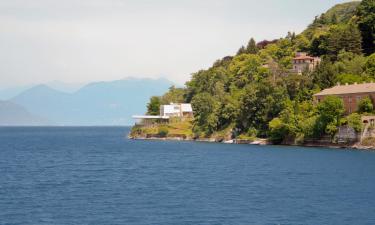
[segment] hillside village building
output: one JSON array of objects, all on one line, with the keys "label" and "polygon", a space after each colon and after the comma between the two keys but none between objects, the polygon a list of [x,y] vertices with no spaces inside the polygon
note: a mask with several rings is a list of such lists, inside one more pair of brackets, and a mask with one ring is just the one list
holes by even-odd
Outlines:
[{"label": "hillside village building", "polygon": [[305,71],[313,71],[320,62],[321,61],[319,57],[312,57],[307,55],[307,53],[302,52],[298,52],[292,61],[293,67],[292,72],[294,72],[298,74],[302,74]]},{"label": "hillside village building", "polygon": [[370,99],[375,99],[375,83],[370,83],[356,84],[349,85],[348,84],[342,85],[338,84],[338,85],[331,88],[326,89],[314,95],[314,98],[317,103],[321,102],[327,96],[333,95],[339,97],[343,100],[346,112],[346,114],[350,114],[357,111],[360,100],[366,97],[370,97]]}]

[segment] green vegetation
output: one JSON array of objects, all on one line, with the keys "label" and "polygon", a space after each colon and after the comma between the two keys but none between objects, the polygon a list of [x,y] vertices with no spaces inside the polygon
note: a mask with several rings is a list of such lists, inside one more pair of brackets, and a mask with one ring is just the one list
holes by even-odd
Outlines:
[{"label": "green vegetation", "polygon": [[155,96],[154,96],[150,98],[150,101],[147,106],[147,114],[150,115],[159,115],[160,112],[159,111],[161,103],[161,101],[159,97]]},{"label": "green vegetation", "polygon": [[[290,142],[302,142],[306,138],[317,138],[327,135],[333,136],[337,131],[337,127],[345,120],[347,124],[357,130],[361,127],[359,114],[355,114],[345,117],[343,102],[339,97],[328,97],[318,104],[313,104],[313,94],[323,89],[334,86],[337,82],[344,83],[366,82],[375,80],[374,25],[375,12],[373,0],[364,0],[360,2],[353,2],[337,5],[325,13],[316,17],[312,24],[300,34],[289,32],[284,38],[256,43],[252,37],[247,45],[240,48],[235,56],[227,56],[217,61],[209,68],[192,74],[192,79],[186,83],[186,87],[177,89],[173,87],[163,96],[159,98],[161,103],[176,102],[191,102],[194,112],[194,121],[192,121],[191,131],[195,137],[212,137],[218,134],[228,135],[228,132],[241,137],[255,137],[268,138],[275,143]],[[297,51],[305,51],[314,56],[319,56],[322,61],[314,71],[304,71],[302,75],[291,73],[292,59]],[[373,113],[372,99],[364,99],[359,106],[359,113]],[[148,105],[157,105],[157,101],[153,97]],[[150,114],[156,110],[149,110]]]},{"label": "green vegetation", "polygon": [[169,88],[169,91],[162,96],[161,97],[157,96],[153,96],[151,97],[149,102],[147,105],[147,114],[150,115],[159,115],[160,113],[160,105],[164,104],[168,104],[172,102],[178,103],[179,102],[183,102],[184,100],[184,96],[185,92],[183,88],[177,88],[173,86]]},{"label": "green vegetation", "polygon": [[349,126],[349,127],[353,128],[356,132],[360,132],[362,129],[363,125],[362,123],[360,114],[357,113],[354,113],[350,114],[350,115],[346,117],[347,122]]},{"label": "green vegetation", "polygon": [[372,103],[373,101],[368,97],[364,97],[366,98],[361,99],[359,103],[358,104],[358,112],[363,113],[372,113],[374,109],[373,107],[373,103]]},{"label": "green vegetation", "polygon": [[169,132],[169,130],[167,126],[159,126],[158,129],[158,133],[160,136],[161,137],[167,137],[167,136]]},{"label": "green vegetation", "polygon": [[357,10],[356,16],[358,17],[358,26],[361,32],[362,36],[362,43],[363,49],[365,54],[369,55],[373,53],[375,50],[375,44],[374,46],[375,38],[375,18],[374,14],[375,10],[375,1],[373,0],[363,0],[359,6]]},{"label": "green vegetation", "polygon": [[132,128],[130,135],[132,137],[140,137],[144,138],[149,137],[178,137],[186,139],[187,138],[193,138],[193,134],[192,129],[193,125],[192,120],[186,118],[182,120],[176,118],[176,119],[167,124],[158,124],[156,123],[152,125],[147,126],[137,125]]}]

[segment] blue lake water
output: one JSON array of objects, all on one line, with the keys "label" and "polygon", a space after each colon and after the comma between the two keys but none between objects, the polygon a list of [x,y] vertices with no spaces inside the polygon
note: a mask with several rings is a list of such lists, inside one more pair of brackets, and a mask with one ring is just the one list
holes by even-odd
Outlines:
[{"label": "blue lake water", "polygon": [[375,152],[294,147],[235,145],[187,142],[135,141],[124,138],[130,128],[118,127],[53,128],[20,128],[0,128],[0,224],[168,224],[172,225],[185,224],[313,224],[350,225],[375,224]]}]

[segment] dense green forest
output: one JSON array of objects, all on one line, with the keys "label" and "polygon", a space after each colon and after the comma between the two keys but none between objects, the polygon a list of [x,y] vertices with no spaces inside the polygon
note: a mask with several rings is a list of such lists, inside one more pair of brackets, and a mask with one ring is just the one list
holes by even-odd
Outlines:
[{"label": "dense green forest", "polygon": [[[323,89],[333,86],[337,83],[349,83],[375,81],[375,56],[374,52],[375,24],[375,0],[364,0],[360,2],[351,2],[337,5],[319,16],[300,34],[288,32],[286,37],[276,40],[256,42],[253,38],[244,46],[240,47],[236,55],[228,56],[216,61],[210,68],[193,73],[191,80],[187,82],[184,88],[171,87],[168,93],[160,97],[155,96],[151,98],[148,107],[148,114],[159,114],[159,104],[165,104],[171,102],[191,102],[194,112],[193,132],[196,137],[207,137],[224,130],[229,130],[234,135],[241,135],[251,137],[266,137],[276,143],[288,140],[301,143],[305,138],[318,138],[324,135],[334,135],[341,124],[347,124],[357,130],[361,130],[360,113],[373,113],[373,101],[369,99],[362,100],[358,112],[344,117],[344,108],[342,100],[337,97],[329,97],[317,105],[313,104],[313,95]],[[321,64],[312,72],[306,71],[301,74],[290,73],[292,66],[292,60],[297,52],[306,52],[310,55],[321,57]]]}]

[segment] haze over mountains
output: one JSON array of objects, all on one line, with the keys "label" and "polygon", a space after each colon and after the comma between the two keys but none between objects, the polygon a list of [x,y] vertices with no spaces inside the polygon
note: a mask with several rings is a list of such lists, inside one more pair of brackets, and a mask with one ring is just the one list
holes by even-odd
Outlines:
[{"label": "haze over mountains", "polygon": [[1,102],[0,115],[0,125],[60,125],[71,126],[86,125],[90,126],[97,125],[131,125],[133,122],[131,115],[136,114],[141,114],[146,111],[145,106],[151,96],[163,94],[173,83],[165,79],[159,79],[155,80],[149,79],[142,79],[128,78],[130,79],[119,80],[108,82],[99,82],[89,83],[76,91],[71,93],[57,90],[47,85],[36,85],[9,99]]}]

